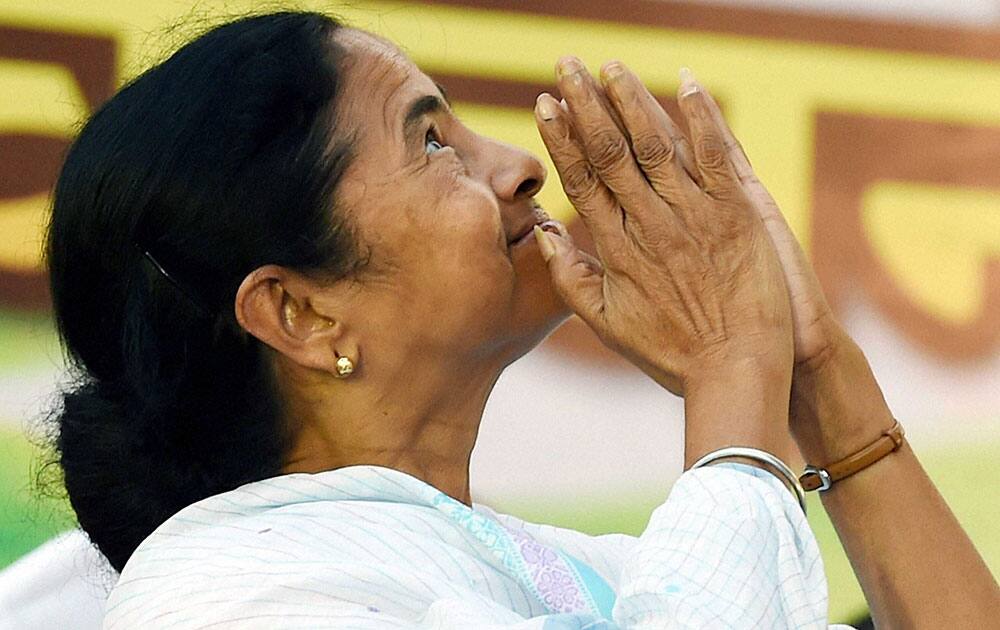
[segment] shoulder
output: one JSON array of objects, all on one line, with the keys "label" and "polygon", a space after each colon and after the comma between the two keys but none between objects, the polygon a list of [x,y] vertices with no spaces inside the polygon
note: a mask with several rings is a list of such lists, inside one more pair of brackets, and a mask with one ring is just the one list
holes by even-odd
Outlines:
[{"label": "shoulder", "polygon": [[[126,566],[109,599],[106,629],[160,626],[163,619],[182,620],[249,611],[285,616],[299,609],[321,610],[323,620],[369,612],[369,607],[401,619],[420,619],[432,602],[443,599],[476,600],[484,594],[525,608],[516,586],[504,575],[502,565],[441,511],[408,495],[345,493],[341,482],[337,491],[305,492],[306,484],[280,481],[275,489],[259,483],[198,502],[170,518],[141,544]],[[305,627],[317,627],[315,619],[304,612]]]}]

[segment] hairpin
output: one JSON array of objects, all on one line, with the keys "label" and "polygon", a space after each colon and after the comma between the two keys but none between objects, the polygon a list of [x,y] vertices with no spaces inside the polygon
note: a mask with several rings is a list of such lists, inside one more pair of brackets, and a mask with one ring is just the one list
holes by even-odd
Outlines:
[{"label": "hairpin", "polygon": [[166,270],[148,250],[141,247],[138,243],[134,243],[134,245],[162,276],[187,298],[198,311],[204,316],[208,315],[210,311],[202,300],[196,297],[193,293],[170,274]]}]

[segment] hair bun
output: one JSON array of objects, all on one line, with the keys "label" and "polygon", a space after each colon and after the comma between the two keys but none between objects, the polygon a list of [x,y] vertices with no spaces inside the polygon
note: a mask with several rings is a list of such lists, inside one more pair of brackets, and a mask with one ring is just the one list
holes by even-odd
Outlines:
[{"label": "hair bun", "polygon": [[119,387],[86,379],[82,384],[62,396],[62,408],[58,418],[57,447],[67,493],[80,525],[116,569],[121,570],[133,550],[149,532],[147,523],[162,521],[164,513],[171,512],[172,506],[164,505],[144,480],[150,473],[147,458],[136,456],[143,450],[137,432],[130,429],[130,418]]}]

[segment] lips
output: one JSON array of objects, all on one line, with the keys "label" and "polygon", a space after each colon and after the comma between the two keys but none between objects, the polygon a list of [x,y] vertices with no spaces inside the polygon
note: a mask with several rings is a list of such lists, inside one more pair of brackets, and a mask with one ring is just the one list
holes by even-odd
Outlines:
[{"label": "lips", "polygon": [[540,207],[536,206],[532,214],[519,224],[515,229],[511,231],[508,240],[508,248],[513,247],[529,240],[533,237],[533,229],[536,225],[542,227],[543,230],[559,233],[555,223],[550,218]]},{"label": "lips", "polygon": [[534,226],[537,225],[544,231],[565,236],[558,223],[552,220],[546,220],[539,223],[533,224],[529,230],[521,237],[509,244],[509,248],[513,248],[519,246],[534,239]]}]

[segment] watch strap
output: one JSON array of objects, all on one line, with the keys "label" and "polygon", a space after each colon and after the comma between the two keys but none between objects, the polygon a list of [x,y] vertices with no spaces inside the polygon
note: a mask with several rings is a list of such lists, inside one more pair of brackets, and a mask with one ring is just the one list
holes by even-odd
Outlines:
[{"label": "watch strap", "polygon": [[895,421],[894,425],[889,429],[885,430],[877,440],[860,450],[826,467],[806,466],[804,473],[798,478],[803,489],[807,491],[816,490],[824,491],[830,488],[833,484],[866,468],[899,449],[904,441],[904,431],[899,422]]}]

